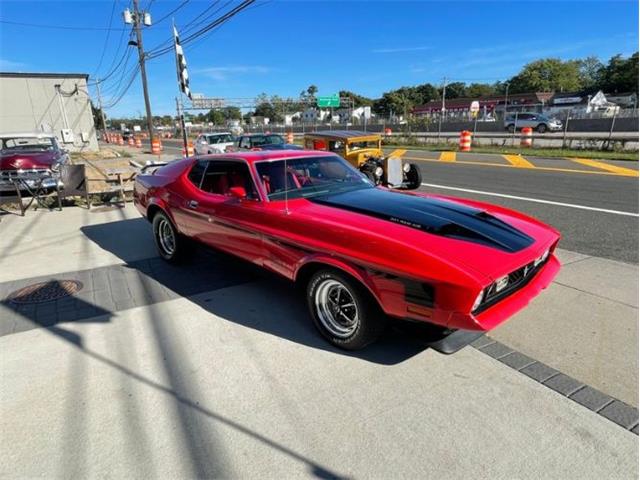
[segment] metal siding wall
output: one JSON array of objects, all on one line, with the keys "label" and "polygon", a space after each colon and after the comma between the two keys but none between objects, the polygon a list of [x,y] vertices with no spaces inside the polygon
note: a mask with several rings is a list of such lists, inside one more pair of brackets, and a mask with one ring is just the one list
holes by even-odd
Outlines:
[{"label": "metal siding wall", "polygon": [[[61,144],[71,151],[98,151],[98,146],[86,81],[82,78],[10,77],[1,76],[0,81],[0,128],[0,132],[37,131],[52,131],[58,138]],[[72,92],[78,84],[79,93],[68,97],[62,96],[63,103],[69,125],[74,134],[74,144],[62,144],[61,130],[66,127],[55,87],[59,83],[63,91]],[[81,142],[81,132],[86,132],[89,137],[86,143]]]}]

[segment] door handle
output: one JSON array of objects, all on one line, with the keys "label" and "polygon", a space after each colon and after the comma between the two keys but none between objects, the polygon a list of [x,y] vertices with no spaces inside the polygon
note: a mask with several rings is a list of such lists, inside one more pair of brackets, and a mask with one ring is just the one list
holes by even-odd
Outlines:
[{"label": "door handle", "polygon": [[198,202],[194,200],[191,200],[187,202],[187,206],[192,209],[196,209],[198,206]]}]

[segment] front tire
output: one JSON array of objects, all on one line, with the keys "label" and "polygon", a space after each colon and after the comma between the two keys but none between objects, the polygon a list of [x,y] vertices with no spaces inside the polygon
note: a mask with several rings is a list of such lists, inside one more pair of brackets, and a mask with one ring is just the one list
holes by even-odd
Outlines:
[{"label": "front tire", "polygon": [[185,257],[185,239],[179,234],[171,221],[166,214],[162,212],[158,212],[153,218],[153,228],[154,238],[159,255],[165,260],[171,263],[178,263]]},{"label": "front tire", "polygon": [[547,126],[545,124],[541,124],[537,126],[537,129],[538,133],[545,133],[547,130]]},{"label": "front tire", "polygon": [[309,310],[316,327],[325,338],[334,345],[342,349],[353,350],[361,349],[378,338],[384,329],[386,322],[385,316],[370,293],[358,282],[337,270],[324,269],[317,272],[311,277],[307,286],[307,301]]},{"label": "front tire", "polygon": [[515,125],[513,124],[509,124],[511,125],[508,125],[507,129],[509,133],[514,133],[515,131]]},{"label": "front tire", "polygon": [[410,166],[409,172],[406,173],[406,189],[412,190],[420,187],[422,182],[422,176],[420,170],[416,164],[412,163]]}]

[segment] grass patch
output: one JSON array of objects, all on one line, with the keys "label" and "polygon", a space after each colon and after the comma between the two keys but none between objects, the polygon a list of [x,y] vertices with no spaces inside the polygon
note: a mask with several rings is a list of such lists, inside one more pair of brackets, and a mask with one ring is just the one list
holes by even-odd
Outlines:
[{"label": "grass patch", "polygon": [[[513,154],[554,158],[577,157],[581,158],[632,161],[639,161],[639,152],[634,152],[595,150],[570,149],[554,148],[521,148],[517,146],[512,147],[508,146],[490,146],[473,146],[471,153]],[[415,150],[436,151],[460,151],[455,146],[449,143],[440,143],[416,145],[395,142],[383,145],[387,148],[401,147]]]}]

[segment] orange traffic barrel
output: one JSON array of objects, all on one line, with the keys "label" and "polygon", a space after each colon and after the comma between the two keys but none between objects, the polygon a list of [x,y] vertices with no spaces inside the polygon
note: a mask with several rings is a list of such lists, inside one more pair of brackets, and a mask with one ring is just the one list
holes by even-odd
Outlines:
[{"label": "orange traffic barrel", "polygon": [[128,139],[128,145],[132,147],[136,146],[135,145],[135,141],[133,137],[131,135]]},{"label": "orange traffic barrel", "polygon": [[392,132],[392,129],[390,128],[385,128],[384,131],[385,136],[391,136]]},{"label": "orange traffic barrel", "polygon": [[191,157],[193,156],[195,152],[193,142],[189,141],[187,147],[187,153],[189,157]]},{"label": "orange traffic barrel", "polygon": [[471,132],[465,130],[460,133],[459,148],[460,151],[470,151],[471,149]]},{"label": "orange traffic barrel", "polygon": [[135,147],[138,148],[142,148],[142,142],[140,136],[136,136],[135,139]]},{"label": "orange traffic barrel", "polygon": [[288,132],[286,135],[286,139],[287,143],[292,144],[294,141],[294,137],[293,132]]},{"label": "orange traffic barrel", "polygon": [[123,146],[124,144],[124,140],[122,136],[123,135],[118,135],[118,145]]},{"label": "orange traffic barrel", "polygon": [[524,127],[523,129],[522,127],[521,144],[522,147],[532,147],[532,140],[533,129],[530,127]]},{"label": "orange traffic barrel", "polygon": [[161,143],[159,138],[153,138],[151,142],[151,148],[152,154],[157,154],[159,155],[161,151]]}]

